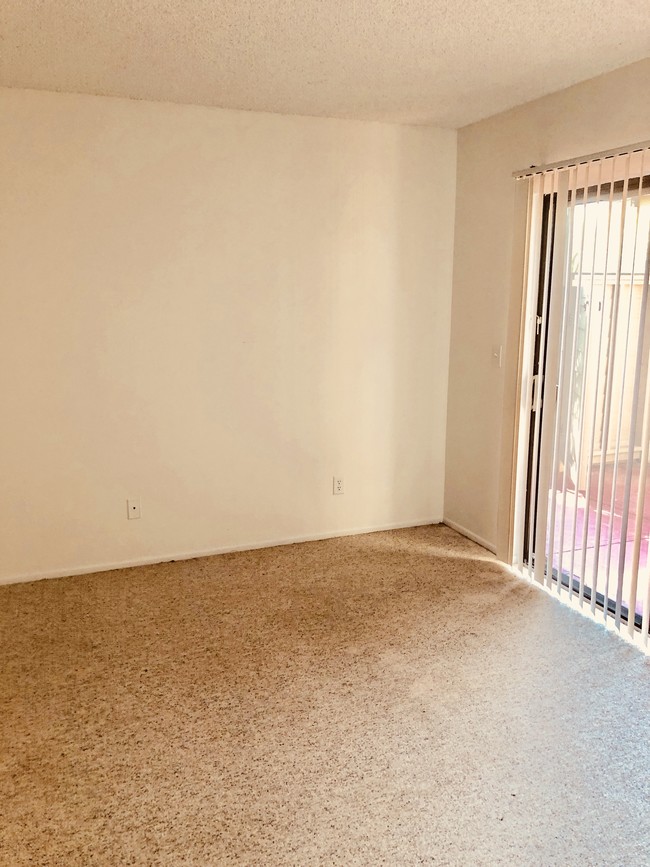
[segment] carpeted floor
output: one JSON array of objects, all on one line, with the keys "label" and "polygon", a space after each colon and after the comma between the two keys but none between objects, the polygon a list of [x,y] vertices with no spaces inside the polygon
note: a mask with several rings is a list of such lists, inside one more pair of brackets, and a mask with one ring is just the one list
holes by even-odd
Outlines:
[{"label": "carpeted floor", "polygon": [[512,578],[482,549],[443,526],[381,533],[0,588],[1,701],[0,858],[1,865],[321,865],[589,865],[650,864],[649,662],[640,652],[536,590]]}]

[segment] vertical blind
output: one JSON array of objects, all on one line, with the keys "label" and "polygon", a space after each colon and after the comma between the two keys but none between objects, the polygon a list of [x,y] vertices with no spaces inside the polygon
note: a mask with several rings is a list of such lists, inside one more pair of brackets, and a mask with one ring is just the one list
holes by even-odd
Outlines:
[{"label": "vertical blind", "polygon": [[650,486],[647,482],[650,447],[650,314],[647,309],[650,260],[650,150],[646,148],[537,172],[517,180],[528,185],[528,224],[517,459],[517,489],[513,543],[514,565],[526,575],[647,644],[650,621]]}]

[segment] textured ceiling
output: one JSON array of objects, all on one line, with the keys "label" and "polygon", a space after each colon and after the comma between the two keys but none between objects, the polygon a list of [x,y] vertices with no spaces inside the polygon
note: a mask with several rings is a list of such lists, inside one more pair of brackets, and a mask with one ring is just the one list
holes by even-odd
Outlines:
[{"label": "textured ceiling", "polygon": [[0,0],[0,85],[88,93],[286,113],[348,117],[457,127],[650,55],[650,5],[645,0],[413,0]]}]

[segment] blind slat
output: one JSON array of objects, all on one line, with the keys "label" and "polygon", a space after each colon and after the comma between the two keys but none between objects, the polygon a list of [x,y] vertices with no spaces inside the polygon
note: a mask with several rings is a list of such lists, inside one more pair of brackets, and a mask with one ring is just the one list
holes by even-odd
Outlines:
[{"label": "blind slat", "polygon": [[[600,543],[602,530],[603,505],[605,497],[605,487],[607,463],[606,454],[609,438],[614,375],[614,366],[616,354],[618,318],[619,311],[620,273],[623,244],[629,167],[629,157],[625,157],[625,162],[623,196],[622,197],[618,249],[618,262],[615,282],[613,288],[610,320],[609,339],[605,357],[605,397],[603,403],[601,430],[601,463],[599,471],[598,496],[596,511],[596,526],[594,540],[593,593],[595,598],[598,585],[598,571],[600,560]],[[603,613],[606,621],[608,614],[608,582],[609,576],[607,572],[604,590],[604,604]],[[613,528],[613,512],[610,510],[609,535],[610,541]],[[608,276],[605,271],[605,281]]]}]

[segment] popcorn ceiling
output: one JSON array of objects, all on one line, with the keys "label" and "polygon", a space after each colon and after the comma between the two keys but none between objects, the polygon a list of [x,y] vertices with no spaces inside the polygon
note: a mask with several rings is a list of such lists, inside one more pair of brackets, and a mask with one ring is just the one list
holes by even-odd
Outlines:
[{"label": "popcorn ceiling", "polygon": [[647,3],[627,0],[549,0],[543,4],[509,0],[453,2],[449,0],[243,0],[83,0],[22,0],[12,3],[5,1],[0,9],[0,85],[273,112],[458,127],[650,55],[650,19]]}]

